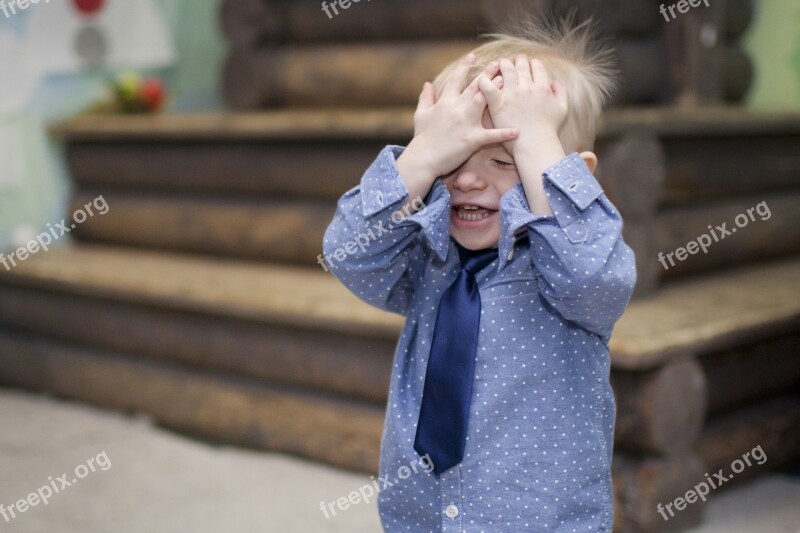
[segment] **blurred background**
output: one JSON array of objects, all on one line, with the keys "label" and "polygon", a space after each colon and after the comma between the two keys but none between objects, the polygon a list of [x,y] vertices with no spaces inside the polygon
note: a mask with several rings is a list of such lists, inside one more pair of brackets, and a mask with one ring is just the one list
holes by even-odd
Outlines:
[{"label": "blurred background", "polygon": [[[375,501],[354,503],[331,517],[320,506],[370,484],[377,465],[388,379],[401,320],[360,303],[318,265],[322,236],[340,195],[354,185],[383,145],[408,143],[419,88],[445,65],[474,47],[480,35],[529,12],[591,16],[616,49],[623,84],[605,115],[598,140],[598,179],[625,219],[625,239],[637,253],[637,293],[611,338],[612,380],[618,406],[614,459],[615,531],[800,532],[800,56],[800,5],[794,0],[711,0],[696,7],[652,0],[378,0],[346,3],[311,0],[5,0],[0,12],[0,253],[0,492],[1,531],[380,531]],[[666,520],[656,511],[719,470],[736,473],[704,502],[692,503]],[[27,497],[66,472],[75,482],[36,505]]]}]

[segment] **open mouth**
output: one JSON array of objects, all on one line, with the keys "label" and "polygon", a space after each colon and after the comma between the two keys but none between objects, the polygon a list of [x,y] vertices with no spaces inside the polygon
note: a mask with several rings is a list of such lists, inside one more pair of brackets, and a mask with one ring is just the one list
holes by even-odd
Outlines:
[{"label": "open mouth", "polygon": [[469,204],[464,204],[462,205],[457,205],[452,208],[453,218],[462,223],[462,225],[477,225],[494,215],[498,211],[477,205]]}]

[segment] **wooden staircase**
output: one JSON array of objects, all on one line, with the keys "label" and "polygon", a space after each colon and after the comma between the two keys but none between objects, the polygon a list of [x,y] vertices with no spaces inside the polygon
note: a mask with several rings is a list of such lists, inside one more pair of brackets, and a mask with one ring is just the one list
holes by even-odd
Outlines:
[{"label": "wooden staircase", "polygon": [[[357,300],[317,264],[322,235],[339,195],[354,184],[383,144],[406,142],[412,130],[409,108],[362,111],[293,111],[177,117],[81,118],[53,128],[63,138],[76,187],[73,208],[103,194],[111,210],[76,227],[77,245],[36,255],[9,272],[0,271],[0,384],[39,390],[122,410],[145,412],[163,425],[215,440],[291,453],[356,470],[376,472],[387,384],[402,318],[375,310]],[[626,231],[659,239],[656,251],[686,243],[664,235],[670,224],[720,223],[755,198],[770,198],[774,229],[748,238],[743,231],[733,252],[709,250],[707,264],[661,275],[651,244],[637,245],[637,261],[646,286],[618,323],[612,339],[612,380],[618,404],[614,472],[618,530],[645,531],[662,527],[654,504],[670,501],[761,442],[769,458],[766,468],[778,468],[797,460],[800,447],[800,361],[800,263],[799,184],[790,177],[800,150],[800,118],[727,111],[692,112],[620,110],[607,116],[599,144],[602,182],[626,217]],[[786,168],[763,160],[767,172],[756,188],[744,178],[757,170],[743,165],[729,177],[730,188],[710,212],[701,199],[726,184],[723,175],[704,179],[701,173],[714,165],[698,157],[681,158],[689,145],[721,164],[732,153],[742,161],[769,141],[784,143]],[[668,523],[671,528],[699,521],[702,506],[692,506]],[[658,184],[655,188],[625,181],[637,167]],[[764,470],[752,468],[735,481]]]}]

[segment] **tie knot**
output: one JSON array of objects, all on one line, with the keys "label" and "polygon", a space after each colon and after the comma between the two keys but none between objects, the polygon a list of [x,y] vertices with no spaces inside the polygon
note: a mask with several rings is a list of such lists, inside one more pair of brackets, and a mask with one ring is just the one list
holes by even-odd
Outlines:
[{"label": "tie knot", "polygon": [[488,265],[498,257],[498,248],[491,248],[480,250],[469,250],[456,243],[459,252],[459,256],[461,261],[462,269],[466,270],[472,274],[476,274],[481,270]]}]

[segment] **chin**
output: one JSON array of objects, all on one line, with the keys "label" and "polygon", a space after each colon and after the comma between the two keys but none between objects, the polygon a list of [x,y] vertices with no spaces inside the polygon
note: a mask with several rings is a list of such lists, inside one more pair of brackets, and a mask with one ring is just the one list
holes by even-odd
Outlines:
[{"label": "chin", "polygon": [[450,234],[457,243],[469,250],[479,250],[493,247],[498,245],[499,240],[499,231],[484,232],[466,231],[456,229],[451,227]]}]

